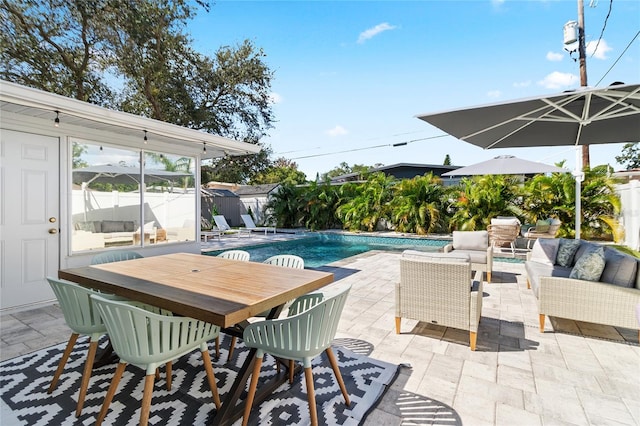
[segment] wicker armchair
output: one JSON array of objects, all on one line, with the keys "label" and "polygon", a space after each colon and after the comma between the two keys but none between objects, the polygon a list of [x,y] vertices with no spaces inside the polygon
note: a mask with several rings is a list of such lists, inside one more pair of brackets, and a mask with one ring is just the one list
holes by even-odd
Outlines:
[{"label": "wicker armchair", "polygon": [[505,244],[509,244],[511,248],[512,252],[515,258],[515,243],[520,233],[521,222],[516,218],[493,218],[487,229],[489,234],[490,246],[495,247],[496,245],[501,246]]},{"label": "wicker armchair", "polygon": [[406,318],[469,331],[470,337],[470,349],[475,352],[478,326],[481,317],[483,286],[480,270],[476,272],[476,279],[471,281],[472,266],[468,255],[461,255],[417,252],[408,250],[404,252],[400,261],[400,282],[396,284],[396,333],[399,334],[401,329],[401,319]]}]

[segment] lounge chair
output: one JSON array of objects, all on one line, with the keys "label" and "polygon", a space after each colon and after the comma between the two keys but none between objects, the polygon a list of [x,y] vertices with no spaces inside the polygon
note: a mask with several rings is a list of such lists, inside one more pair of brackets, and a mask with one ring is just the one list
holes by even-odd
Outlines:
[{"label": "lounge chair", "polygon": [[214,215],[213,218],[216,224],[217,230],[224,234],[236,234],[240,237],[243,234],[250,235],[252,230],[242,229],[234,229],[230,227],[223,215]]},{"label": "lounge chair", "polygon": [[241,217],[246,227],[246,229],[250,229],[252,231],[264,231],[265,235],[270,231],[272,231],[275,235],[276,231],[276,227],[260,227],[256,226],[251,216],[247,214],[242,214]]},{"label": "lounge chair", "polygon": [[558,219],[554,218],[550,218],[546,220],[541,220],[537,221],[536,225],[532,226],[525,232],[523,236],[527,239],[527,248],[530,248],[533,244],[539,238],[555,238],[558,231],[563,223]]},{"label": "lounge chair", "polygon": [[491,219],[491,223],[488,227],[490,245],[495,248],[496,245],[501,246],[505,244],[509,244],[511,248],[513,256],[515,257],[515,243],[520,233],[521,222],[515,217],[513,218],[495,218]]}]

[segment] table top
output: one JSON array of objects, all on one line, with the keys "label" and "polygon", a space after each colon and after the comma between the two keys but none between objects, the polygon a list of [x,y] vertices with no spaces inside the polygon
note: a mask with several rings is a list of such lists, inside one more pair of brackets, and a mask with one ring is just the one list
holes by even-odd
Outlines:
[{"label": "table top", "polygon": [[167,309],[175,313],[213,323],[222,327],[229,327],[257,314],[329,284],[333,281],[333,274],[311,270],[287,268],[254,262],[246,262],[190,253],[176,253],[166,255],[60,270],[59,277],[92,288]]}]

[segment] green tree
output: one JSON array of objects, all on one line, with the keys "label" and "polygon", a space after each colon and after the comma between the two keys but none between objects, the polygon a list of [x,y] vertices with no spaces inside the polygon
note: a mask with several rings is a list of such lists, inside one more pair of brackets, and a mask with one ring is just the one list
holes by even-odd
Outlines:
[{"label": "green tree", "polygon": [[[360,192],[354,197],[339,206],[336,212],[337,216],[348,230],[357,230],[374,231],[381,220],[390,218],[389,203],[393,196],[392,187],[394,180],[392,177],[387,177],[383,172],[377,172],[369,175],[366,182],[360,184],[356,192]],[[349,185],[346,190],[351,190]]]},{"label": "green tree", "polygon": [[450,154],[446,154],[443,164],[444,165],[451,165],[451,159],[449,155]]},{"label": "green tree", "polygon": [[88,163],[82,159],[82,155],[86,153],[88,149],[86,145],[77,142],[73,142],[72,147],[72,168],[75,169],[83,168],[88,166]]},{"label": "green tree", "polygon": [[392,222],[395,226],[397,231],[416,233],[422,235],[433,232],[440,228],[440,221],[445,191],[440,179],[430,173],[423,176],[417,176],[412,179],[404,179],[396,183],[394,190],[394,195],[389,206],[392,213]]},{"label": "green tree", "polygon": [[490,219],[501,215],[510,216],[522,216],[522,212],[518,206],[518,198],[520,194],[518,183],[515,178],[503,175],[485,175],[472,178],[463,178],[459,187],[451,194],[454,196],[451,207],[454,211],[450,224],[450,228],[458,230],[475,230],[486,229],[490,223]]},{"label": "green tree", "polygon": [[280,183],[298,185],[306,182],[306,176],[304,172],[298,170],[298,167],[296,163],[282,157],[275,160],[272,165],[268,167],[262,172],[258,173],[250,179],[250,184],[259,184]]},{"label": "green tree", "polygon": [[330,179],[339,176],[347,174],[355,173],[359,174],[358,180],[363,180],[373,167],[379,166],[379,164],[372,166],[368,166],[360,164],[355,164],[352,166],[345,162],[341,162],[340,165],[335,167],[328,172],[323,174],[321,177],[322,180]]},{"label": "green tree", "polygon": [[265,210],[268,214],[267,223],[275,223],[278,228],[293,228],[302,226],[302,222],[301,205],[300,201],[304,196],[304,188],[288,184],[280,186],[277,192],[273,193],[265,207]]},{"label": "green tree", "polygon": [[640,145],[639,141],[634,143],[627,143],[623,146],[622,151],[620,156],[615,157],[616,161],[626,167],[626,170],[632,170],[630,169],[640,168]]},{"label": "green tree", "polygon": [[312,230],[330,229],[336,227],[339,223],[335,214],[340,198],[338,187],[331,185],[329,180],[320,183],[312,182],[304,188],[304,192],[303,197],[300,201],[301,205],[302,220],[306,227]]}]

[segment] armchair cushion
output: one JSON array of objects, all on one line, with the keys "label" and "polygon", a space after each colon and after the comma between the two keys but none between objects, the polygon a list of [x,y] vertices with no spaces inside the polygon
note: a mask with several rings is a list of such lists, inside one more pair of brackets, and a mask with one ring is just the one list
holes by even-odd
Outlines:
[{"label": "armchair cushion", "polygon": [[544,233],[548,232],[549,229],[551,224],[549,220],[538,220],[536,223],[535,228],[536,232]]},{"label": "armchair cushion", "polygon": [[570,274],[570,278],[572,278],[590,281],[599,281],[605,266],[604,248],[600,246],[601,247],[595,247],[583,254],[577,261]]},{"label": "armchair cushion", "polygon": [[402,254],[403,258],[418,260],[433,261],[448,263],[466,263],[470,262],[470,258],[469,254],[463,253],[443,253],[425,252],[414,250],[405,250]]},{"label": "armchair cushion", "polygon": [[556,264],[565,267],[571,267],[574,262],[574,256],[581,244],[581,240],[568,239],[560,238],[559,243],[556,259]]},{"label": "armchair cushion", "polygon": [[483,251],[487,250],[488,244],[488,231],[453,231],[453,246],[454,250],[478,250]]}]

